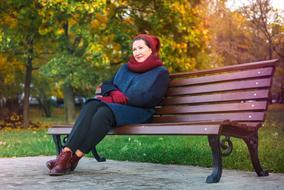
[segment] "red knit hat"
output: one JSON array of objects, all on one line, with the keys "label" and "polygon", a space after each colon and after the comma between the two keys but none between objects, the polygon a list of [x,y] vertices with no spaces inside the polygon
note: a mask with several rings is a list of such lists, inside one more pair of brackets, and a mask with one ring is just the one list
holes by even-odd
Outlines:
[{"label": "red knit hat", "polygon": [[160,48],[160,39],[159,41],[158,37],[152,35],[144,34],[141,34],[137,35],[134,39],[134,40],[138,38],[141,38],[147,42],[148,42],[148,45],[149,43],[151,49],[153,52],[154,53],[158,52]]}]

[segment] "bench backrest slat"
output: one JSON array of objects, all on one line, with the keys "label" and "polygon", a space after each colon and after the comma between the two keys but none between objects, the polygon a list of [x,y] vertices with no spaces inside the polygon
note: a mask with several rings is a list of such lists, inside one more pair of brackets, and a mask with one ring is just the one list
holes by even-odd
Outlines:
[{"label": "bench backrest slat", "polygon": [[268,67],[266,68],[262,68],[246,71],[240,71],[232,73],[225,73],[223,74],[206,76],[193,78],[188,79],[172,80],[170,84],[171,87],[186,86],[190,85],[203,84],[207,84],[211,83],[229,81],[234,80],[247,79],[254,78],[267,77],[272,76],[273,72],[273,68],[272,67]]},{"label": "bench backrest slat", "polygon": [[223,102],[231,101],[252,100],[258,100],[265,99],[269,98],[269,90],[267,89],[263,90],[259,90],[255,90],[247,91],[231,92],[217,93],[213,94],[197,95],[180,96],[170,97],[165,98],[162,102],[161,105],[173,105],[188,104],[186,105],[193,104],[202,103]]},{"label": "bench backrest slat", "polygon": [[191,72],[183,72],[172,74],[171,73],[171,78],[175,78],[188,77],[205,75],[210,74],[214,74],[224,72],[229,72],[236,71],[253,69],[258,68],[271,67],[275,67],[276,63],[280,60],[276,59],[272,59],[272,60],[261,61],[257,62],[247,63],[235,65],[233,65],[221,67],[210,69],[197,71]]},{"label": "bench backrest slat", "polygon": [[261,111],[266,110],[267,105],[267,101],[262,101],[258,102],[254,102],[234,103],[210,104],[191,106],[184,105],[182,106],[165,106],[161,108],[157,108],[156,111],[157,114],[179,114],[194,113],[198,113],[219,112],[229,112],[238,111],[236,112],[245,111]]},{"label": "bench backrest slat", "polygon": [[232,113],[220,113],[200,114],[186,114],[180,115],[163,115],[161,116],[155,115],[152,121],[154,123],[163,123],[182,122],[188,122],[203,121],[207,121],[211,120],[214,121],[227,120],[229,119],[233,121],[251,122],[262,121],[264,120],[264,112],[236,112]]},{"label": "bench backrest slat", "polygon": [[250,89],[261,88],[270,87],[271,83],[271,78],[267,78],[263,79],[260,79],[246,80],[229,82],[213,84],[205,85],[193,86],[185,87],[181,87],[169,88],[168,93],[167,91],[167,96],[182,95],[186,95],[202,93],[206,93],[219,92],[237,90]]}]

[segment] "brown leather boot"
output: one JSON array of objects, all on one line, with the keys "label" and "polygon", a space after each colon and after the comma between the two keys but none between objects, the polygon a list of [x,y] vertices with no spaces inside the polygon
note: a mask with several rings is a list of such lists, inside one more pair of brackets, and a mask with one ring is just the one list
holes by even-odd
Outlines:
[{"label": "brown leather boot", "polygon": [[[81,158],[82,157],[79,157],[75,154],[74,154],[71,159],[71,171],[75,170],[76,166],[77,168],[78,163]],[[58,158],[58,156],[56,159],[50,160],[46,162],[46,165],[49,170],[50,170],[54,167],[56,162]]]},{"label": "brown leather boot", "polygon": [[71,151],[67,151],[65,152],[61,152],[56,161],[54,166],[50,171],[49,175],[52,176],[58,176],[63,175],[70,171],[71,171],[71,165],[72,153]]},{"label": "brown leather boot", "polygon": [[53,159],[46,162],[46,165],[49,170],[50,170],[54,167],[56,162],[58,158],[58,155],[56,159]]},{"label": "brown leather boot", "polygon": [[71,171],[74,171],[77,166],[79,161],[82,157],[79,157],[75,154],[74,154],[71,159]]}]

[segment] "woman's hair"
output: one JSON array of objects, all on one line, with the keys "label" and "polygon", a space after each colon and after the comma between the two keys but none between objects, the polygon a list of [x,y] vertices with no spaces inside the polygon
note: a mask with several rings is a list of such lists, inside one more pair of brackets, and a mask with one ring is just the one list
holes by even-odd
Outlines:
[{"label": "woman's hair", "polygon": [[134,39],[132,43],[135,41],[139,40],[143,40],[148,47],[151,48],[150,43],[143,38],[141,37],[138,37],[134,38]]}]

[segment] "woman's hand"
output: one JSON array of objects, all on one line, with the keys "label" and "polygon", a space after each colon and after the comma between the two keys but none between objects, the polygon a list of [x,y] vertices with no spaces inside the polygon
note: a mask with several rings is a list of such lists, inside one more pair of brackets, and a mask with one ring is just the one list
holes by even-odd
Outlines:
[{"label": "woman's hand", "polygon": [[127,104],[128,100],[128,97],[120,91],[119,90],[115,90],[110,92],[110,96],[111,96],[114,103]]}]

